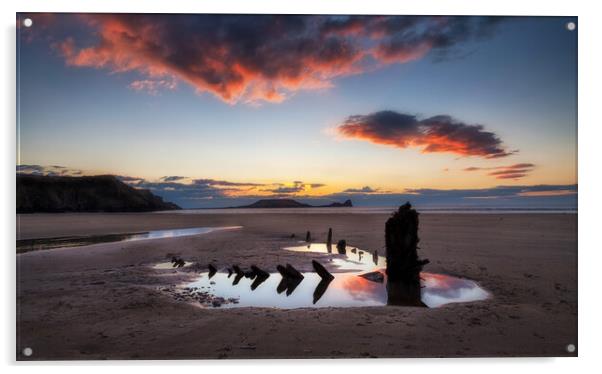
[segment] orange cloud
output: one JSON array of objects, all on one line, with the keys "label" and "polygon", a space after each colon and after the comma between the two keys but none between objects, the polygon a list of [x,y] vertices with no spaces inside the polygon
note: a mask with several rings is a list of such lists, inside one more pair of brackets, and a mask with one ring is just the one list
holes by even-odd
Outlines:
[{"label": "orange cloud", "polygon": [[333,79],[365,72],[388,64],[400,64],[425,57],[432,49],[441,54],[462,42],[482,36],[495,24],[494,19],[474,17],[330,16],[230,15],[92,14],[64,15],[56,25],[76,20],[92,32],[93,37],[80,35],[60,36],[61,40],[54,44],[70,66],[104,69],[113,73],[136,72],[143,76],[131,87],[155,94],[158,89],[172,87],[158,83],[164,81],[185,82],[201,93],[208,92],[228,103],[281,102],[300,90],[326,89],[333,86]]},{"label": "orange cloud", "polygon": [[378,144],[393,146],[398,148],[421,147],[423,153],[432,153],[439,152],[452,153],[464,156],[480,156],[486,158],[495,158],[504,157],[514,153],[505,150],[500,139],[493,132],[485,131],[483,126],[466,124],[450,117],[442,115],[420,120],[416,116],[392,111],[383,111],[365,115],[357,115],[348,117],[337,129],[338,133],[347,138],[363,140]]},{"label": "orange cloud", "polygon": [[469,167],[464,169],[464,171],[472,171],[487,170],[491,170],[487,175],[495,177],[497,179],[519,179],[528,176],[529,173],[532,172],[535,167],[535,165],[531,163],[519,163],[516,164],[504,166],[488,167],[484,168],[480,167]]}]

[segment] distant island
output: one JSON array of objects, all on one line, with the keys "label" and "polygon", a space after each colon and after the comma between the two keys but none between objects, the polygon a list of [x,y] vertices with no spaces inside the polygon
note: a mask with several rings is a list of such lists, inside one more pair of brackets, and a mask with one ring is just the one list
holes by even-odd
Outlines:
[{"label": "distant island", "polygon": [[249,205],[233,207],[229,207],[235,209],[258,208],[317,208],[340,207],[353,207],[351,200],[347,200],[342,203],[336,202],[326,205],[321,205],[317,206],[313,205],[305,204],[292,199],[263,199]]},{"label": "distant island", "polygon": [[114,176],[110,175],[73,177],[66,176],[17,175],[16,180],[16,213],[29,213],[42,212],[46,213],[67,212],[143,212],[163,210],[176,210],[181,209],[178,205],[168,202],[164,202],[162,198],[153,194],[148,190],[134,188],[124,183]]}]

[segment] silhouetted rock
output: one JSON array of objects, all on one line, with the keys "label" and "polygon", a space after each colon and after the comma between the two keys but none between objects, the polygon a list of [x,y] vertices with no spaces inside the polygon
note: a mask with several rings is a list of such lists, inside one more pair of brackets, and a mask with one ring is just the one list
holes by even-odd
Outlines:
[{"label": "silhouetted rock", "polygon": [[305,241],[307,242],[311,242],[311,235],[310,231],[307,231],[306,236],[306,237]]},{"label": "silhouetted rock", "polygon": [[346,254],[346,241],[344,240],[339,240],[337,244],[337,250],[339,254]]},{"label": "silhouetted rock", "polygon": [[162,198],[152,194],[149,190],[137,189],[124,183],[114,176],[110,175],[74,177],[66,176],[16,175],[16,213],[53,212],[138,212],[182,209],[174,203],[164,202]]},{"label": "silhouetted rock", "polygon": [[385,225],[385,236],[387,267],[387,273],[389,280],[394,282],[399,280],[414,281],[418,279],[423,266],[429,261],[427,260],[419,260],[417,253],[417,245],[419,241],[418,234],[418,213],[411,206],[409,202],[400,207],[387,221]]},{"label": "silhouetted rock", "polygon": [[353,207],[351,200],[347,200],[343,203],[336,202],[326,205],[315,206],[299,202],[295,200],[291,199],[263,199],[249,205],[240,206],[232,207],[227,207],[230,208],[242,209],[255,208],[263,209],[276,208],[313,208],[336,207]]},{"label": "silhouetted rock", "polygon": [[330,280],[334,279],[334,276],[323,266],[315,260],[312,260],[312,264],[314,269],[322,279],[330,279]]},{"label": "silhouetted rock", "polygon": [[343,203],[336,203],[336,202],[329,205],[323,206],[321,207],[351,207],[353,206],[352,201],[348,199]]}]

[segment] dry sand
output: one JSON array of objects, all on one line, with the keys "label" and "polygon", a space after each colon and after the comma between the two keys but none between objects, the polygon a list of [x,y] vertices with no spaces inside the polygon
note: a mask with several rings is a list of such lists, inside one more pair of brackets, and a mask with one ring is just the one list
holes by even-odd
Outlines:
[{"label": "dry sand", "polygon": [[311,270],[310,260],[323,255],[283,251],[282,247],[292,244],[291,232],[299,238],[309,229],[316,240],[325,240],[328,227],[333,227],[335,240],[343,238],[351,245],[370,250],[383,248],[385,214],[222,214],[200,215],[170,214],[41,214],[18,216],[18,239],[131,232],[155,229],[242,225],[242,229],[195,236],[130,242],[98,244],[84,247],[38,251],[17,255],[17,350],[30,346],[35,354],[28,358],[17,352],[18,359],[36,360],[111,359],[271,358],[497,356],[576,356],[566,351],[567,344],[577,344],[577,216],[572,214],[423,214],[420,218],[421,255],[432,260],[425,270],[465,277],[475,280],[494,295],[490,300],[450,305],[434,309],[395,307],[336,308],[282,310],[264,308],[204,309],[176,300],[156,288],[178,283],[194,276],[184,271],[168,272],[151,269],[152,264],[164,261],[167,253],[175,253],[186,259],[206,264],[212,261],[223,267],[236,263],[255,264],[274,272],[276,264],[289,262],[301,269]]}]

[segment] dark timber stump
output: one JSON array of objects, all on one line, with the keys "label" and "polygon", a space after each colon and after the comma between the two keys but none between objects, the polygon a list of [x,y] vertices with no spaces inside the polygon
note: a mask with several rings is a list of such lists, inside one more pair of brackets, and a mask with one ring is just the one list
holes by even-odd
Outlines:
[{"label": "dark timber stump", "polygon": [[387,266],[386,270],[389,281],[414,281],[418,279],[423,266],[429,262],[428,260],[419,260],[417,252],[417,246],[419,241],[418,234],[418,213],[408,201],[397,210],[387,221],[385,226],[386,256]]}]

